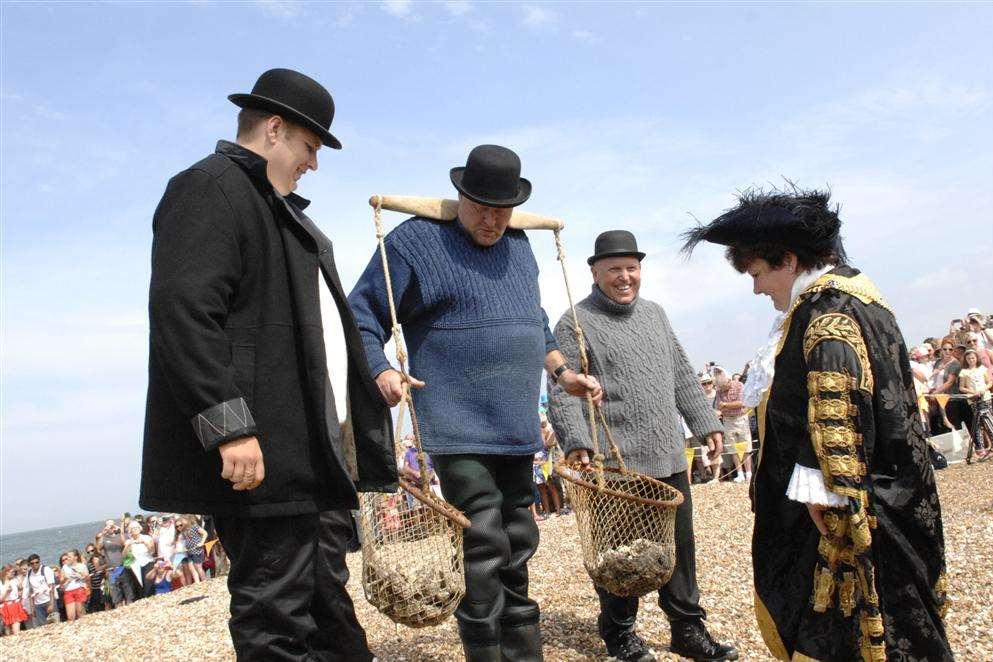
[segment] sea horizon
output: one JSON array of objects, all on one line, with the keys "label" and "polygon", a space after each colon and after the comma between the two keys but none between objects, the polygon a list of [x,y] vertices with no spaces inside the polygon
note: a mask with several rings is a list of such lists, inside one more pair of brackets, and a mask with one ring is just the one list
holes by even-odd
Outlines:
[{"label": "sea horizon", "polygon": [[[116,520],[120,519],[120,514],[90,521],[0,534],[0,564],[6,565],[19,558],[25,558],[34,552],[38,554],[45,565],[56,565],[61,553],[77,548],[83,550],[86,544],[92,542],[95,535],[103,526],[105,521],[112,518]],[[137,510],[134,514],[148,514]]]}]

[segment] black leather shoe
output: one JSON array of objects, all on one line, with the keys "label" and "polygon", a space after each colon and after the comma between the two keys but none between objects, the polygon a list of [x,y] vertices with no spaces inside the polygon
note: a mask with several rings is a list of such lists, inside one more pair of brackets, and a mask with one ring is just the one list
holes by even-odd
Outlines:
[{"label": "black leather shoe", "polygon": [[649,649],[644,641],[633,631],[621,635],[616,645],[608,646],[608,653],[621,662],[655,662],[656,659]]},{"label": "black leather shoe", "polygon": [[671,652],[691,659],[697,662],[717,662],[738,660],[739,652],[734,647],[721,644],[713,639],[701,621],[677,621],[671,623],[671,631],[672,635],[670,648]]}]

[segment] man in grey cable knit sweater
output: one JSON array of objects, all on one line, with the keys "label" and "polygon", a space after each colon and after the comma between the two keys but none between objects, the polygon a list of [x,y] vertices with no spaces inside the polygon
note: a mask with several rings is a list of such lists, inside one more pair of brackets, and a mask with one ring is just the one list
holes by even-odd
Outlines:
[{"label": "man in grey cable knit sweater", "polygon": [[[681,416],[697,439],[706,439],[709,457],[718,458],[722,450],[722,426],[701,393],[696,377],[661,305],[638,297],[643,253],[638,251],[635,237],[627,231],[608,231],[597,237],[594,255],[588,259],[595,284],[590,295],[576,305],[579,322],[584,331],[591,370],[603,387],[603,412],[629,469],[663,480],[681,491],[685,498],[676,515],[676,567],[671,580],[659,591],[659,603],[671,623],[671,651],[695,660],[737,660],[737,650],[713,640],[702,623],[706,612],[700,607],[696,576],[691,494],[687,477]],[[599,630],[610,654],[624,661],[647,662],[655,659],[635,631],[639,598],[618,597],[595,586],[600,601]],[[549,417],[569,462],[589,463],[593,452],[583,401],[569,396],[549,379]],[[555,327],[555,335],[561,351],[571,366],[580,366],[579,354],[571,312],[566,312]]]}]

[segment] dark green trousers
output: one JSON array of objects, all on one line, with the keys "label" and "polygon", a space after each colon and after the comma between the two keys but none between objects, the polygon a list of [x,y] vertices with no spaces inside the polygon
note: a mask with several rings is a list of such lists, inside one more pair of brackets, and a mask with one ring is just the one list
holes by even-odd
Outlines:
[{"label": "dark green trousers", "polygon": [[528,561],[536,551],[539,539],[538,528],[529,510],[533,502],[532,479],[532,456],[478,455],[432,455],[444,498],[470,518],[471,526],[464,533],[466,592],[456,611],[460,634],[465,645],[478,647],[500,645],[502,631],[514,630],[538,624],[539,606],[528,597]]}]

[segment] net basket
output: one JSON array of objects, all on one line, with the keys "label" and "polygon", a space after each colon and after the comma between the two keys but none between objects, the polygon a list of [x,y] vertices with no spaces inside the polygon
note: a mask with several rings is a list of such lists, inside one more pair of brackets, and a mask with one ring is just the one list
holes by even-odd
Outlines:
[{"label": "net basket", "polygon": [[359,521],[362,535],[363,589],[367,600],[382,613],[397,623],[416,628],[438,625],[452,614],[465,591],[462,531],[468,524],[463,515],[428,490],[424,491],[402,479],[403,490],[413,496],[413,507],[409,506],[403,492],[392,494],[368,493],[360,495],[360,512]]},{"label": "net basket", "polygon": [[395,428],[394,448],[400,439],[405,413],[409,413],[420,478],[417,484],[403,476],[398,480],[402,491],[393,494],[365,493],[360,495],[359,525],[362,536],[363,588],[367,600],[382,613],[397,623],[416,628],[438,625],[453,613],[465,592],[463,544],[463,529],[471,525],[465,515],[431,490],[427,472],[428,463],[423,447],[410,387],[411,379],[406,367],[407,355],[397,315],[381,217],[382,196],[373,196],[374,221],[384,275],[394,341],[403,388]]},{"label": "net basket", "polygon": [[612,594],[625,597],[639,597],[662,588],[669,580],[675,567],[675,546],[674,537],[676,508],[683,502],[683,495],[676,489],[659,480],[634,472],[606,467],[579,469],[560,463],[555,466],[555,473],[561,477],[575,513],[582,548],[584,565],[594,583]]}]

